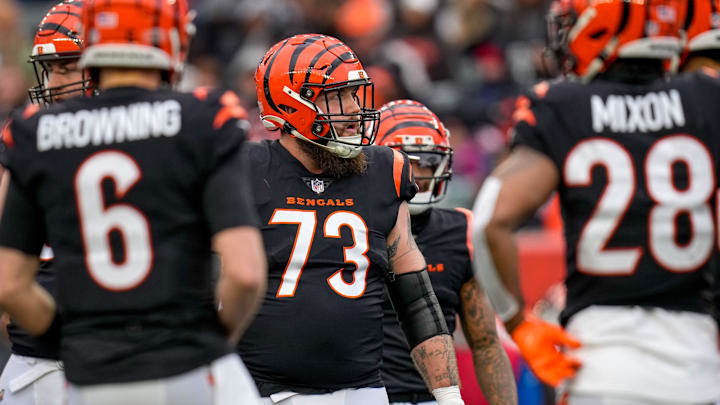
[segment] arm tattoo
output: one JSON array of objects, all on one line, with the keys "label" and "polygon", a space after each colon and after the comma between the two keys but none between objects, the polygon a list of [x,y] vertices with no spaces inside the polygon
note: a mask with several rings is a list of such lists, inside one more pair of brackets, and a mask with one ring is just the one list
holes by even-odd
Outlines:
[{"label": "arm tattoo", "polygon": [[414,348],[411,352],[412,357],[417,369],[425,381],[430,390],[460,384],[455,353],[451,336],[447,335],[440,335],[429,339]]},{"label": "arm tattoo", "polygon": [[514,377],[511,366],[495,330],[495,316],[476,281],[472,278],[462,286],[460,293],[462,302],[461,321],[465,336],[471,348],[477,381],[489,403],[493,405],[500,404],[517,404],[517,395]]},{"label": "arm tattoo", "polygon": [[389,271],[393,271],[393,264],[398,250],[398,246],[401,238],[397,238],[395,241],[390,243],[387,247],[388,263]]}]

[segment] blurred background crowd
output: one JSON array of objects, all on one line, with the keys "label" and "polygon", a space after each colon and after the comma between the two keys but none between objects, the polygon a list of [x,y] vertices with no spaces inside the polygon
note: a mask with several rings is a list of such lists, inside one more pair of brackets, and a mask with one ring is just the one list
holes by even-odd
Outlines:
[{"label": "blurred background crowd", "polygon": [[[241,96],[253,120],[252,139],[260,139],[278,135],[265,131],[257,118],[253,74],[259,60],[273,43],[294,33],[317,32],[337,36],[355,50],[376,84],[376,107],[396,98],[410,98],[423,102],[441,117],[452,133],[451,142],[455,150],[454,175],[445,205],[470,207],[480,184],[505,149],[515,94],[544,76],[542,52],[545,28],[544,17],[549,0],[189,0],[197,13],[195,21],[197,29],[181,87],[187,90],[199,85],[222,86],[236,90]],[[33,76],[27,58],[35,28],[55,0],[0,0],[0,119],[13,107],[26,102],[26,90]]]},{"label": "blurred background crowd", "polygon": [[[453,177],[447,197],[440,205],[470,207],[483,180],[507,150],[508,135],[515,98],[519,92],[547,76],[543,61],[545,37],[545,16],[550,0],[189,0],[196,12],[196,30],[180,90],[189,90],[197,86],[225,87],[237,91],[248,110],[252,126],[251,137],[255,140],[279,136],[264,130],[258,118],[253,74],[260,59],[270,46],[281,39],[296,33],[315,32],[333,35],[347,43],[357,54],[375,83],[375,107],[398,98],[412,98],[425,104],[438,114],[451,132],[451,143],[454,150]],[[32,68],[27,61],[35,30],[42,17],[58,0],[0,0],[0,120],[4,120],[11,110],[27,102],[27,89],[35,83]],[[527,242],[531,256],[525,260],[547,264],[557,280],[562,278],[562,239],[551,240],[553,249],[549,249],[547,236]],[[523,391],[522,374],[514,363],[519,380],[521,404],[541,404],[542,399]],[[539,284],[532,280],[528,285],[545,286],[527,299],[532,302],[544,295],[548,281]],[[0,344],[0,365],[4,364],[3,348]],[[526,386],[540,383],[533,379]],[[472,373],[471,368],[460,373]]]}]

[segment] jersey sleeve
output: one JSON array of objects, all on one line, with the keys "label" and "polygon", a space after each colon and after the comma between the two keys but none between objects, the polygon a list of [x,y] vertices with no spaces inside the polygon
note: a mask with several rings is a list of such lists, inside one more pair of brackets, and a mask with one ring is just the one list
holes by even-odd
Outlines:
[{"label": "jersey sleeve", "polygon": [[414,179],[413,171],[408,157],[404,152],[393,149],[393,181],[398,198],[403,201],[409,201],[414,197],[418,189]]},{"label": "jersey sleeve", "polygon": [[210,99],[206,103],[210,111],[211,128],[208,135],[209,139],[208,158],[209,164],[207,180],[203,192],[203,203],[206,217],[213,234],[228,228],[240,226],[258,226],[258,221],[248,177],[249,169],[242,157],[242,149],[246,139],[248,126],[244,109],[239,105],[239,101],[234,93],[228,91]]},{"label": "jersey sleeve", "polygon": [[4,171],[9,172],[9,182],[6,196],[0,219],[0,245],[19,250],[30,255],[39,255],[43,245],[47,241],[47,236],[43,213],[33,191],[28,184],[31,170],[31,164],[35,158],[30,152],[33,137],[30,136],[30,129],[34,122],[28,119],[32,116],[26,112],[21,115],[19,111],[15,111],[11,119],[6,122],[2,129],[2,141],[0,145],[0,162],[3,168],[0,172],[4,175]]},{"label": "jersey sleeve", "polygon": [[514,125],[511,131],[511,149],[520,146],[524,146],[529,147],[548,156],[552,156],[552,146],[549,138],[553,133],[554,119],[552,110],[548,102],[537,94],[531,94],[529,91],[526,95],[522,95],[517,98],[513,117]]},{"label": "jersey sleeve", "polygon": [[47,237],[42,211],[26,190],[11,176],[0,220],[0,246],[16,249],[33,256],[39,256]]}]

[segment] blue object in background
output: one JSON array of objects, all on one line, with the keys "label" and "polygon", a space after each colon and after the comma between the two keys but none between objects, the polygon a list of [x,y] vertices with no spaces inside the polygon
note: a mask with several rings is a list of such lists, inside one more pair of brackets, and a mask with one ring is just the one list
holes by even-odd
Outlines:
[{"label": "blue object in background", "polygon": [[521,365],[520,373],[517,384],[517,388],[519,400],[519,405],[544,405],[544,393],[542,384],[534,375],[527,365],[523,362]]}]

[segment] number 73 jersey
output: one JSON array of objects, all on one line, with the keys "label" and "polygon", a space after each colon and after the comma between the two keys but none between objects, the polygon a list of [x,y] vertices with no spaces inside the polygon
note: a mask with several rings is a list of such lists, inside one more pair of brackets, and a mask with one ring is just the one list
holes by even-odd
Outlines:
[{"label": "number 73 jersey", "polygon": [[710,312],[708,276],[717,264],[717,189],[720,122],[717,106],[720,101],[720,81],[707,73],[696,73],[646,85],[632,85],[597,80],[588,85],[566,82],[537,84],[533,94],[519,97],[516,112],[513,145],[530,147],[548,156],[557,166],[560,179],[558,190],[561,202],[567,246],[567,306],[561,317],[563,324],[576,312],[590,305],[637,305],[703,313]]},{"label": "number 73 jersey", "polygon": [[248,145],[246,151],[252,169],[253,188],[269,265],[267,292],[261,309],[240,343],[240,353],[264,396],[281,391],[291,391],[309,394],[359,387],[382,386],[379,371],[382,355],[382,307],[387,257],[386,238],[396,223],[400,203],[413,197],[416,190],[407,156],[386,147],[372,146],[364,148],[368,163],[366,173],[342,178],[329,178],[311,174],[278,141]]}]

